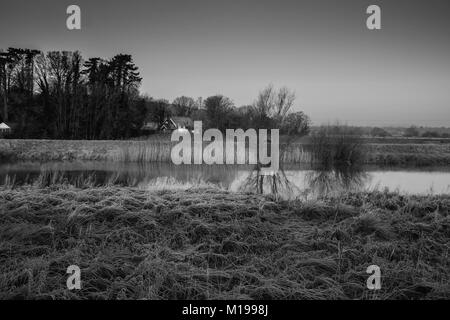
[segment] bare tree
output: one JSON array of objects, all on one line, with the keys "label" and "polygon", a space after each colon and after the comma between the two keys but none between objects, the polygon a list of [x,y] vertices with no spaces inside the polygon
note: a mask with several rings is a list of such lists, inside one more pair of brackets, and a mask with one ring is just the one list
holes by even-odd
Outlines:
[{"label": "bare tree", "polygon": [[275,98],[273,110],[274,115],[273,116],[281,121],[283,121],[283,120],[290,111],[295,101],[296,97],[294,92],[290,90],[286,87],[283,87],[279,89],[277,94]]},{"label": "bare tree", "polygon": [[261,128],[264,127],[271,127],[280,128],[280,127],[293,106],[296,98],[295,93],[286,87],[283,87],[277,90],[271,85],[269,85],[260,92],[257,99],[254,104],[254,108],[256,112],[255,126],[256,125]]},{"label": "bare tree", "polygon": [[3,120],[4,122],[8,121],[8,104],[9,84],[11,64],[13,63],[13,59],[10,53],[6,52],[0,52],[0,86],[2,91],[3,103]]},{"label": "bare tree", "polygon": [[176,98],[175,98],[172,103],[177,109],[177,115],[182,116],[191,116],[191,115],[197,108],[197,104],[194,100],[193,98],[185,96],[181,96]]}]

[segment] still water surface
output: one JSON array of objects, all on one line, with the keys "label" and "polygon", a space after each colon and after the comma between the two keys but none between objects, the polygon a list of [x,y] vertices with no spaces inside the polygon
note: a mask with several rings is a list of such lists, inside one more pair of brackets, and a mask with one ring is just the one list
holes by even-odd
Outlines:
[{"label": "still water surface", "polygon": [[58,171],[69,180],[90,177],[96,184],[115,183],[149,189],[159,189],[167,187],[182,188],[199,185],[213,184],[232,191],[255,191],[269,193],[275,191],[286,197],[309,196],[326,194],[348,190],[382,190],[387,189],[407,194],[450,194],[450,168],[386,168],[368,167],[363,170],[314,170],[307,166],[287,167],[275,177],[260,177],[253,167],[245,166],[213,166],[203,165],[177,166],[167,163],[153,163],[141,164],[137,163],[99,162],[19,162],[7,164],[0,164],[0,184],[5,183],[6,179],[13,179],[17,185],[34,181],[41,173]]}]

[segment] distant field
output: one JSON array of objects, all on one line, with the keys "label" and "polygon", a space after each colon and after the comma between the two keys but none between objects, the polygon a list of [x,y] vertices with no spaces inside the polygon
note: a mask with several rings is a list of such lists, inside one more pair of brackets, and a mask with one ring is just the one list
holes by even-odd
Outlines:
[{"label": "distant field", "polygon": [[[366,137],[362,138],[363,143],[372,144],[450,144],[450,138],[426,138],[418,137],[414,138],[400,137],[388,137],[384,138],[380,137]],[[295,140],[296,143],[309,144],[311,143],[311,137],[307,136]],[[285,142],[286,138],[285,137],[281,137],[280,140]]]},{"label": "distant field", "polygon": [[368,143],[385,144],[450,144],[450,139],[448,138],[415,138],[395,137],[390,137],[386,138],[363,138],[364,142]]},{"label": "distant field", "polygon": [[413,164],[418,166],[435,165],[450,165],[450,144],[367,144],[367,158],[366,162],[371,164],[386,165],[402,165]]},{"label": "distant field", "polygon": [[[448,250],[450,223],[450,196],[403,196],[393,193],[356,193],[337,198],[326,198],[316,201],[276,201],[269,196],[230,193],[216,189],[193,189],[185,191],[147,191],[125,187],[76,188],[68,185],[59,185],[46,188],[27,186],[13,189],[5,186],[0,191],[0,299],[301,299],[450,299],[450,287]],[[67,266],[75,264],[81,268],[82,290],[66,290]],[[382,289],[372,292],[366,288],[367,267],[374,264],[380,266]]]}]

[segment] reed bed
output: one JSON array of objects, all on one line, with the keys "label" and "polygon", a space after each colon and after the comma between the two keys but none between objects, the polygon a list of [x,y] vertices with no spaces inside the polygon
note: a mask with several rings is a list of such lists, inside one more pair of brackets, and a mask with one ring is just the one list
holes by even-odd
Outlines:
[{"label": "reed bed", "polygon": [[[415,145],[401,144],[392,145],[374,144],[361,145],[361,150],[365,157],[360,162],[367,164],[394,165],[405,165],[409,164],[426,165],[450,165],[450,145],[442,145],[420,144]],[[114,161],[135,162],[171,162],[171,149],[174,144],[165,142],[155,142],[137,141],[120,148],[118,152],[108,156],[106,160]],[[317,163],[321,161],[317,156],[314,156],[313,145],[298,144],[280,145],[280,162],[288,164],[302,164]],[[248,148],[246,151],[246,161],[248,161]],[[224,161],[226,156],[224,153]]]},{"label": "reed bed", "polygon": [[133,162],[171,162],[171,149],[174,144],[169,142],[151,141],[132,141],[118,149],[118,152],[111,155],[106,160],[112,161]]},{"label": "reed bed", "polygon": [[[107,160],[115,161],[134,162],[172,162],[171,155],[171,149],[177,143],[163,142],[134,141],[122,147],[116,152],[107,157]],[[310,163],[312,160],[310,149],[311,149],[311,145],[293,144],[282,144],[280,147],[280,156],[281,162],[288,163]],[[246,162],[248,165],[249,157],[249,149],[247,146],[246,151]],[[197,149],[193,147],[191,159],[193,163],[193,156]],[[224,152],[223,157],[224,164],[226,161],[226,152]],[[236,147],[234,158],[236,163],[237,156],[236,157]],[[209,144],[207,143],[203,143],[203,148]],[[250,152],[256,152],[255,150]]]},{"label": "reed bed", "polygon": [[[327,197],[314,201],[276,201],[272,196],[228,192],[215,188],[190,188],[174,191],[151,191],[113,185],[92,187],[88,180],[84,185],[76,186],[60,181],[58,185],[44,183],[22,186],[7,185],[0,189],[0,299],[450,299],[449,259],[450,227],[450,196],[406,196],[386,192],[352,193],[337,198]],[[371,291],[366,288],[366,268],[374,263],[381,268],[382,290]],[[66,288],[67,267],[74,264],[81,268],[82,289],[70,291]]]},{"label": "reed bed", "polygon": [[[0,162],[21,160],[33,161],[76,160],[95,160],[125,162],[171,162],[171,150],[175,143],[165,140],[153,139],[149,140],[125,141],[81,141],[47,140],[0,140]],[[391,165],[450,165],[450,144],[414,144],[400,143],[396,144],[368,143],[363,138],[364,163],[368,164]],[[317,162],[314,152],[314,145],[311,138],[305,143],[280,144],[280,162],[288,164],[306,164]]]}]

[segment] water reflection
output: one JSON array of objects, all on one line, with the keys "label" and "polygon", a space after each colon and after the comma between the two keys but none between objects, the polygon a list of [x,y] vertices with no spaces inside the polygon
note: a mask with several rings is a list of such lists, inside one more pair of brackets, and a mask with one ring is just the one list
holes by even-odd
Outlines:
[{"label": "water reflection", "polygon": [[113,184],[132,186],[147,189],[185,189],[198,186],[215,186],[228,190],[273,194],[280,198],[311,198],[351,190],[382,189],[386,188],[406,193],[424,194],[435,193],[450,193],[450,168],[431,168],[424,170],[397,168],[360,168],[344,166],[340,167],[324,167],[292,166],[282,168],[274,175],[261,175],[261,169],[251,166],[219,166],[197,165],[177,166],[166,163],[154,163],[140,164],[136,163],[80,162],[50,162],[46,163],[26,162],[19,162],[8,164],[0,164],[0,184],[11,183],[18,185],[37,182],[40,178],[45,186],[61,182],[67,182],[76,184],[85,181],[90,181],[92,185]]},{"label": "water reflection", "polygon": [[293,182],[289,180],[285,172],[281,167],[276,173],[268,174],[264,174],[261,168],[257,166],[249,172],[247,177],[239,186],[237,190],[247,192],[255,192],[261,194],[273,194],[277,198],[291,198],[295,197],[301,193],[301,191]]},{"label": "water reflection", "polygon": [[4,164],[0,164],[0,184],[4,184],[7,178],[14,179],[15,183],[20,184],[32,183],[38,178],[42,176],[63,176],[66,181],[71,183],[84,179],[93,179],[94,185],[114,184],[143,187],[148,184],[157,183],[162,184],[165,179],[167,183],[174,182],[188,182],[192,184],[198,182],[217,185],[225,188],[231,184],[235,179],[240,169],[249,169],[246,167],[239,168],[234,166],[218,166],[184,165],[178,166],[166,163],[135,163],[113,162],[89,161],[75,161],[73,162],[48,162],[44,163],[32,162],[23,162]]},{"label": "water reflection", "polygon": [[309,185],[310,193],[316,196],[332,194],[338,194],[347,191],[354,191],[361,190],[367,183],[371,176],[361,168],[363,167],[345,166],[337,166],[333,168],[316,168],[316,170],[307,172],[306,177],[307,184]]},{"label": "water reflection", "polygon": [[273,194],[277,198],[304,198],[319,197],[323,195],[337,195],[343,192],[360,190],[364,188],[371,176],[360,167],[350,166],[340,166],[328,167],[320,166],[309,170],[305,170],[297,172],[286,171],[282,168],[276,173],[269,175],[264,175],[260,168],[256,167],[248,173],[246,179],[238,184],[237,190],[247,192],[254,192],[262,194]]}]

